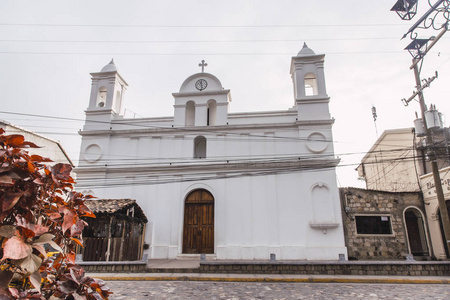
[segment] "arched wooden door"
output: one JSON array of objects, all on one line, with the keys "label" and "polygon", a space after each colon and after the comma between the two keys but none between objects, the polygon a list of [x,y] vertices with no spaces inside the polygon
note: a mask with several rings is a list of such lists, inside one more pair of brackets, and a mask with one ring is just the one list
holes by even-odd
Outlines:
[{"label": "arched wooden door", "polygon": [[214,253],[214,199],[211,193],[203,189],[198,189],[189,193],[185,201],[183,238],[183,253],[201,254],[202,253],[209,254]]}]

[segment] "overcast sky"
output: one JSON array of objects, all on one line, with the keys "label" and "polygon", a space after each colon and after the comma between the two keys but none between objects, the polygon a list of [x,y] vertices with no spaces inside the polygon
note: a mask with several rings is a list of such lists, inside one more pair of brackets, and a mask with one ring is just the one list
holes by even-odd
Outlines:
[{"label": "overcast sky", "polygon": [[[177,92],[186,77],[200,71],[198,64],[203,59],[209,64],[205,71],[217,75],[225,88],[231,90],[231,112],[282,110],[292,107],[294,103],[292,83],[289,72],[291,57],[297,54],[304,42],[318,54],[325,53],[325,68],[327,91],[331,98],[330,111],[336,121],[333,128],[336,155],[341,158],[341,165],[338,169],[338,185],[364,187],[353,170],[377,138],[375,126],[371,112],[372,105],[376,106],[378,117],[376,124],[379,136],[385,129],[410,127],[419,108],[417,101],[405,107],[400,100],[409,97],[415,86],[413,71],[409,70],[412,58],[404,48],[410,43],[410,38],[400,39],[414,21],[403,21],[390,9],[396,0],[360,1],[248,0],[166,0],[162,1],[104,0],[97,1],[15,0],[0,0],[0,77],[1,99],[0,118],[59,141],[77,165],[81,138],[77,133],[84,123],[84,111],[88,105],[91,81],[89,72],[97,72],[113,58],[120,73],[129,85],[124,101],[128,117],[173,116],[173,92]],[[450,78],[450,34],[441,39],[427,56],[422,67],[422,78],[430,77],[438,70],[439,76],[425,92],[425,102],[435,104],[440,111],[448,115],[450,108],[448,85]],[[429,8],[427,1],[419,0],[419,15]],[[420,33],[420,38],[438,34],[431,29]],[[68,118],[72,120],[63,120],[48,117]]]}]

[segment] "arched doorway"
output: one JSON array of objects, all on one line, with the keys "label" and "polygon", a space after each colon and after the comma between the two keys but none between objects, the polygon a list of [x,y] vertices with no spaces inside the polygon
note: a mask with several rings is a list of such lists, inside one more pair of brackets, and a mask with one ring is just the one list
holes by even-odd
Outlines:
[{"label": "arched doorway", "polygon": [[[438,211],[437,215],[439,220],[440,229],[444,248],[447,258],[450,258],[450,249],[448,249],[448,247],[447,243],[443,242],[446,240],[443,227],[441,213],[440,214],[440,210],[438,207]],[[446,200],[446,205],[449,216],[450,214],[450,200]]]},{"label": "arched doorway", "polygon": [[184,219],[183,240],[183,253],[199,254],[203,253],[208,254],[214,253],[214,199],[211,193],[203,189],[198,189],[189,193],[185,201]]},{"label": "arched doorway", "polygon": [[408,240],[411,254],[415,256],[428,256],[429,252],[427,244],[427,240],[425,231],[424,222],[422,215],[417,209],[413,208],[408,208],[405,212],[405,220],[408,237]]}]

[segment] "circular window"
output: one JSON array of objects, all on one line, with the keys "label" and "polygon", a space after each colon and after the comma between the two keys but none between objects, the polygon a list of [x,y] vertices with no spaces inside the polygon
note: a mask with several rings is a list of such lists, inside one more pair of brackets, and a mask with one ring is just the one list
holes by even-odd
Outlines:
[{"label": "circular window", "polygon": [[88,146],[87,146],[84,151],[84,157],[86,161],[90,162],[94,162],[98,160],[99,160],[102,155],[102,150],[100,146],[96,144],[92,144]]},{"label": "circular window", "polygon": [[328,145],[328,142],[324,134],[318,132],[314,132],[309,135],[307,139],[306,146],[311,152],[319,153],[325,151]]}]

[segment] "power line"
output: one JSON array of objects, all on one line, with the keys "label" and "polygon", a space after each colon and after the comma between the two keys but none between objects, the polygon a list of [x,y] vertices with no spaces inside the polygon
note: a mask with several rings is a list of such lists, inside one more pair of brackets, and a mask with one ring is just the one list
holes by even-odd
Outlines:
[{"label": "power line", "polygon": [[[227,140],[229,140],[231,135],[239,137],[239,141],[249,142],[250,141],[260,141],[254,138],[261,138],[265,140],[271,139],[273,141],[284,141],[289,140],[295,142],[302,141],[306,141],[307,138],[288,137],[282,136],[278,136],[270,135],[272,136],[263,135],[249,134],[243,135],[240,133],[236,133],[228,131],[209,130],[205,130],[201,128],[194,128],[196,127],[189,128],[181,127],[161,126],[151,125],[131,124],[125,121],[115,121],[112,123],[108,121],[88,121],[89,123],[93,123],[113,125],[128,125],[132,127],[144,128],[151,129],[163,129],[170,130],[174,129],[194,134],[195,133],[207,133],[224,134],[228,135]],[[0,111],[0,113],[7,114],[15,115],[28,116],[40,118],[45,118],[59,120],[82,122],[86,121],[82,119],[64,117],[60,117],[44,115],[23,113]],[[327,142],[341,143],[340,141],[324,139],[320,141]],[[396,146],[403,147],[403,145],[387,144],[386,145],[390,147]],[[167,139],[177,139],[174,137],[167,137]],[[303,129],[297,128],[296,127],[295,132]],[[215,139],[210,137],[207,139]],[[384,144],[380,144],[378,145],[383,146]],[[369,152],[362,152],[365,153],[371,153]],[[304,130],[310,130],[309,128]]]},{"label": "power line", "polygon": [[301,38],[293,39],[280,39],[268,40],[264,39],[232,40],[43,40],[5,39],[0,39],[0,42],[11,42],[26,43],[30,42],[35,43],[232,43],[275,42],[295,42],[299,43],[305,41],[341,41],[368,40],[398,40],[398,37],[362,37],[358,38],[307,38],[299,39]]},{"label": "power line", "polygon": [[305,24],[283,25],[267,24],[269,25],[153,25],[131,24],[62,24],[40,23],[0,23],[0,26],[25,26],[48,27],[104,27],[108,28],[111,27],[134,28],[293,28],[316,27],[365,27],[394,26],[405,26],[402,24],[365,24],[367,23],[359,24]]},{"label": "power line", "polygon": [[[27,51],[0,51],[0,54],[16,54],[39,55],[102,55],[125,56],[203,56],[243,56],[284,55],[293,55],[293,52],[267,52],[263,53],[251,52],[245,53],[241,52],[229,53],[186,53],[182,52],[176,53],[150,53],[114,52],[49,52]],[[399,54],[404,52],[400,51],[374,51],[332,52],[327,52],[327,55],[346,55],[353,54],[367,55],[394,54]],[[449,54],[446,52],[439,52],[442,54]]]}]

